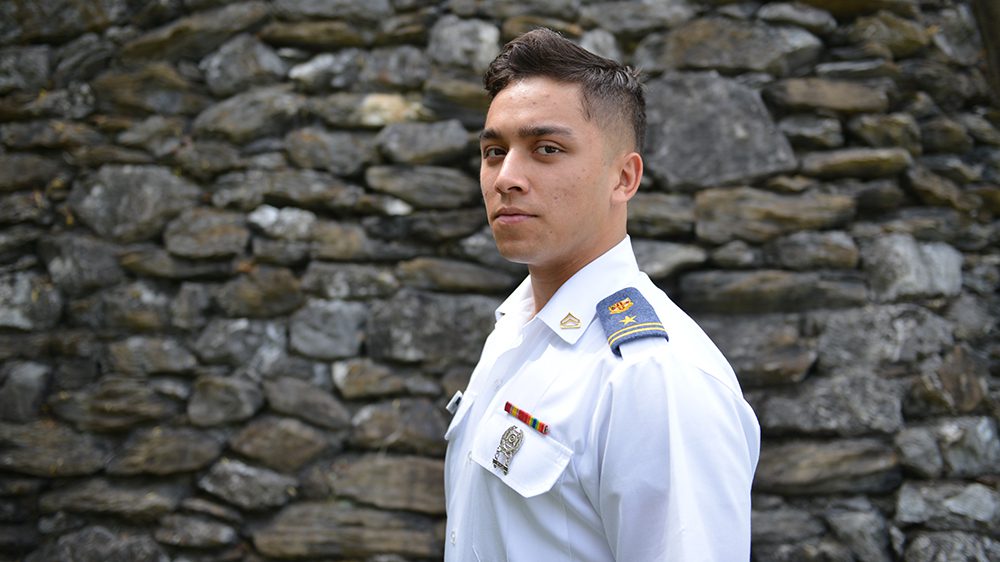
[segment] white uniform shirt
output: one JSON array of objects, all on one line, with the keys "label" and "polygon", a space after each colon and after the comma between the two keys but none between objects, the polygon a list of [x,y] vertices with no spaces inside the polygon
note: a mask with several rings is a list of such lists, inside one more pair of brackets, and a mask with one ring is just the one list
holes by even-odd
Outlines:
[{"label": "white uniform shirt", "polygon": [[[447,519],[445,561],[466,562],[672,561],[677,562],[749,560],[750,543],[750,488],[759,453],[759,426],[728,363],[704,332],[638,269],[628,238],[574,275],[535,316],[529,277],[497,310],[497,321],[445,436],[448,441],[445,474]],[[625,287],[635,287],[649,301],[670,337],[650,337],[622,344],[620,357],[612,352],[594,307],[600,300]],[[502,435],[511,425],[523,430],[523,440],[506,473],[492,464]],[[507,401],[550,427],[544,435],[504,411]],[[573,328],[568,313],[579,320],[579,328]]]}]

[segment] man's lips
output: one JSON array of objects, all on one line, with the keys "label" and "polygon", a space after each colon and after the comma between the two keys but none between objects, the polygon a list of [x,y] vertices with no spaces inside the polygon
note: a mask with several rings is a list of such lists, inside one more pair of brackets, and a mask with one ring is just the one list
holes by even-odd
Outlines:
[{"label": "man's lips", "polygon": [[516,208],[502,208],[494,213],[493,222],[501,224],[514,224],[522,222],[534,217],[534,215],[524,210]]}]

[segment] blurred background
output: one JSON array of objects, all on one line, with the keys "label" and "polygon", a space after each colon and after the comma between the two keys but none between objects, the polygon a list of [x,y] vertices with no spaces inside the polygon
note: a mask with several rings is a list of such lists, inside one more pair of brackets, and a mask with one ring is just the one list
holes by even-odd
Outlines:
[{"label": "blurred background", "polygon": [[0,3],[0,561],[439,561],[443,546],[443,456],[447,398],[464,386],[502,298],[526,273],[497,256],[479,200],[477,135],[488,104],[479,77],[504,42],[537,26],[549,26],[597,53],[640,67],[646,74],[650,124],[644,185],[630,209],[630,230],[641,267],[704,326],[729,357],[763,426],[763,448],[754,491],[753,561],[1000,561],[1000,340],[997,336],[1000,274],[1000,4],[986,0],[803,0],[799,2],[518,0],[154,0],[5,0]]}]

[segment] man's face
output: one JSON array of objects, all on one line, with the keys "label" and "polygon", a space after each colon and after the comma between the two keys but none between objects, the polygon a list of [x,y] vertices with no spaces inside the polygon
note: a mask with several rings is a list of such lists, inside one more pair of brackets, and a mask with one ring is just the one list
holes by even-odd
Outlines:
[{"label": "man's face", "polygon": [[623,202],[616,200],[612,193],[620,180],[619,157],[611,147],[616,145],[594,120],[587,120],[583,112],[580,86],[534,76],[511,84],[496,95],[490,106],[481,140],[482,157],[480,180],[489,222],[500,253],[509,260],[529,265],[533,273],[547,270],[575,272],[619,241],[624,234]]}]

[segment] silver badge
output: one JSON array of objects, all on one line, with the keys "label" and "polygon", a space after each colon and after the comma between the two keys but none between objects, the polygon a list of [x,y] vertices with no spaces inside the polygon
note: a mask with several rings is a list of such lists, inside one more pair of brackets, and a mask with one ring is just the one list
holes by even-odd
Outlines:
[{"label": "silver badge", "polygon": [[503,434],[493,460],[493,467],[501,469],[505,476],[508,472],[512,459],[521,446],[523,438],[523,431],[512,425]]}]

